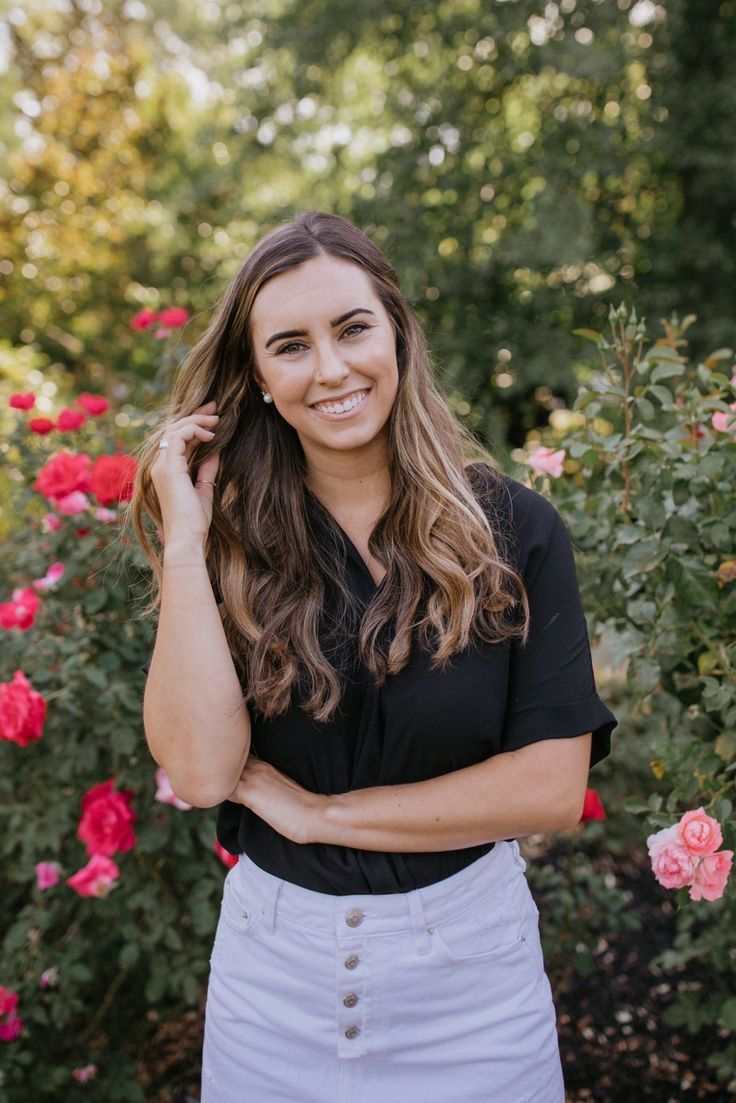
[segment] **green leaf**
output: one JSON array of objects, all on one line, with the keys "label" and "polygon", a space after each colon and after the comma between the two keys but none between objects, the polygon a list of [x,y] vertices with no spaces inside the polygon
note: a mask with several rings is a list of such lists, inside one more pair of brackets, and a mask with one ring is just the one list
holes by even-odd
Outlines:
[{"label": "green leaf", "polygon": [[667,363],[661,364],[654,369],[650,377],[651,382],[655,383],[662,379],[682,376],[683,372],[683,364],[679,363]]}]

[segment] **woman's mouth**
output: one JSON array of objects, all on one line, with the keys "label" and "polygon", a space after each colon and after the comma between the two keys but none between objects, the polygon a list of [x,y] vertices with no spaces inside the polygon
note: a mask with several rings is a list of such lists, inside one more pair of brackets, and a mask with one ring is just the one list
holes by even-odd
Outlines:
[{"label": "woman's mouth", "polygon": [[331,420],[346,419],[360,410],[365,404],[371,388],[366,388],[351,395],[343,402],[325,402],[309,407],[320,415]]}]

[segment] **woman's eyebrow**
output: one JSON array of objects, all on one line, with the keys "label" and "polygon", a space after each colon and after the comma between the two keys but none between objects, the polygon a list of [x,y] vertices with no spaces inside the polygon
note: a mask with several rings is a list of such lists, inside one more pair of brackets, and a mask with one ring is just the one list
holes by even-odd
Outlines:
[{"label": "woman's eyebrow", "polygon": [[[289,331],[281,331],[271,336],[266,342],[264,347],[267,349],[274,341],[287,337],[308,336],[308,330],[291,330]],[[355,314],[360,313],[368,313],[374,315],[373,311],[366,308],[359,307],[350,310],[331,321],[330,325],[334,327],[340,324]]]}]

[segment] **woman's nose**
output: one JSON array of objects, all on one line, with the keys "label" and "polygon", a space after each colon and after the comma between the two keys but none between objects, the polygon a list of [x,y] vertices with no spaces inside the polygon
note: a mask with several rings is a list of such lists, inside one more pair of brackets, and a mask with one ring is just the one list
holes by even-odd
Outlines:
[{"label": "woman's nose", "polygon": [[347,369],[343,362],[338,350],[328,341],[324,345],[316,347],[315,370],[321,380],[330,379],[341,380],[347,373]]}]

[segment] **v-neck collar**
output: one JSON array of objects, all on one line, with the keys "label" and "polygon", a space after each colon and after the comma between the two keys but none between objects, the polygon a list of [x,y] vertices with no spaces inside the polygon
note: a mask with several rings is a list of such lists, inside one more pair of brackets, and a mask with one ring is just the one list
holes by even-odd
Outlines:
[{"label": "v-neck collar", "polygon": [[377,584],[365,561],[350,537],[328,509],[313,493],[309,488],[305,487],[305,500],[310,507],[316,504],[317,508],[314,512],[321,518],[322,514],[326,515],[328,522],[332,524],[342,536],[345,543],[348,554],[354,562],[361,570],[374,591],[379,589],[385,581],[387,575]]}]

